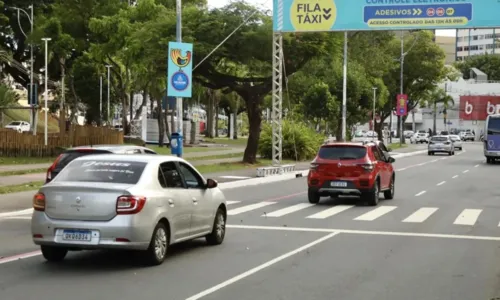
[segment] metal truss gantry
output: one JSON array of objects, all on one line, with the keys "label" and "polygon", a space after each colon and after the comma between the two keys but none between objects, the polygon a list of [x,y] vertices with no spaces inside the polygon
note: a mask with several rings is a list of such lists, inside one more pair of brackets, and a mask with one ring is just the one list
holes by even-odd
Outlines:
[{"label": "metal truss gantry", "polygon": [[282,156],[282,97],[283,67],[283,40],[281,32],[274,32],[272,46],[273,44],[272,61],[272,113],[272,160],[273,166],[281,166]]}]

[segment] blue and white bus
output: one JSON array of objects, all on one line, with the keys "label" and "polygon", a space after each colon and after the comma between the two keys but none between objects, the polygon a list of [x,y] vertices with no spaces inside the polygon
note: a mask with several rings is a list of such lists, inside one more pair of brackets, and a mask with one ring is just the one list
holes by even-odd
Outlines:
[{"label": "blue and white bus", "polygon": [[500,114],[487,115],[488,116],[485,122],[484,139],[484,154],[487,160],[488,165],[489,164],[493,163],[496,159],[500,159]]}]

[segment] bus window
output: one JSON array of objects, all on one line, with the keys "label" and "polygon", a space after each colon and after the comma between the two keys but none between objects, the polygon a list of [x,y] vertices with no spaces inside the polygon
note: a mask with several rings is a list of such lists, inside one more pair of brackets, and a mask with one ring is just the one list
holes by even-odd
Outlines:
[{"label": "bus window", "polygon": [[487,134],[492,135],[500,135],[500,118],[494,117],[490,117],[488,123]]}]

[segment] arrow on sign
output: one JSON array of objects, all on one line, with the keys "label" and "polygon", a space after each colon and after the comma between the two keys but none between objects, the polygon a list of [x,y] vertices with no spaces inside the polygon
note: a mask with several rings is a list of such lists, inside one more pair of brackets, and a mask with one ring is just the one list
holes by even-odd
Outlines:
[{"label": "arrow on sign", "polygon": [[418,8],[419,9],[413,9],[413,15],[421,15],[422,14],[422,10]]}]

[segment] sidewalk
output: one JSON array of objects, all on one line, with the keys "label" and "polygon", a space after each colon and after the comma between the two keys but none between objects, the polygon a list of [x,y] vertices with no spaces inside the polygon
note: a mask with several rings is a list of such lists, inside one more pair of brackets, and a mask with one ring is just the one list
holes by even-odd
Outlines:
[{"label": "sidewalk", "polygon": [[[213,156],[226,155],[238,153],[243,153],[245,148],[228,149],[223,151],[216,151],[210,150],[207,146],[207,151],[199,152],[190,152],[184,154],[183,157],[189,160],[189,158],[195,158]],[[6,172],[27,170],[31,170],[45,168],[49,168],[52,163],[42,163],[38,164],[30,164],[8,165],[4,165],[0,166],[0,172]],[[0,176],[0,186],[3,177]]]}]

